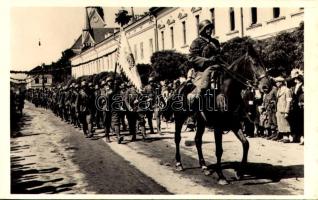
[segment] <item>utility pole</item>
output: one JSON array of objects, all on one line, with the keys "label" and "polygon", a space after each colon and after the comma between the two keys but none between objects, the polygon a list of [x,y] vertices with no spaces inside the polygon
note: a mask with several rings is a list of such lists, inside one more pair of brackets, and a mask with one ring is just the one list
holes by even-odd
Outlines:
[{"label": "utility pole", "polygon": [[42,86],[43,92],[45,87],[44,80],[44,68],[45,64],[43,62],[42,67]]},{"label": "utility pole", "polygon": [[244,22],[243,19],[244,21],[243,14],[243,9],[241,6],[240,10],[241,20],[241,37],[244,37]]},{"label": "utility pole", "polygon": [[131,7],[132,19],[133,22],[135,22],[135,18],[134,11],[133,7]]}]

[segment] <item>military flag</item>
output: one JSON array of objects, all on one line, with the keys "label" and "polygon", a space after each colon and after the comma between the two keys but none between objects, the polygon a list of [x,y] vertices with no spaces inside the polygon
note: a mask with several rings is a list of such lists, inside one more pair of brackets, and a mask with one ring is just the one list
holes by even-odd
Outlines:
[{"label": "military flag", "polygon": [[140,91],[142,86],[140,76],[138,72],[134,58],[125,32],[123,29],[121,29],[119,42],[118,45],[117,60],[117,64],[118,66],[127,78],[136,88],[136,89]]}]

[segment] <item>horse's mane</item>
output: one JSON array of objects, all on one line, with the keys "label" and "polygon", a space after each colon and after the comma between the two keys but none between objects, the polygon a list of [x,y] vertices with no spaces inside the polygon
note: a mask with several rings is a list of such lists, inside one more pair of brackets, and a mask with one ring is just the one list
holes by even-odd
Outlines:
[{"label": "horse's mane", "polygon": [[[235,60],[234,59],[233,63],[228,66],[227,69],[233,72],[241,75],[253,81],[257,79],[257,74],[264,74],[265,72],[264,66],[262,61],[256,51],[252,46],[248,46],[248,48],[247,52]],[[257,66],[252,67],[254,66],[256,62]]]}]

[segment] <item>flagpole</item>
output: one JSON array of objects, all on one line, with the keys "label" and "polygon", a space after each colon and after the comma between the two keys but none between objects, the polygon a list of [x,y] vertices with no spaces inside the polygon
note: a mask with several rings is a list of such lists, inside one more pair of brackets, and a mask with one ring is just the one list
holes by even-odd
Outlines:
[{"label": "flagpole", "polygon": [[[116,55],[116,59],[114,72],[113,79],[114,81],[113,90],[115,90],[117,82],[116,79],[117,68],[118,64],[118,59],[119,51],[120,47],[119,49],[120,43],[120,39],[122,38],[119,38],[118,43],[118,45]],[[123,28],[121,25],[120,29],[120,33],[122,32]],[[115,33],[114,35],[114,40],[115,38]]]}]

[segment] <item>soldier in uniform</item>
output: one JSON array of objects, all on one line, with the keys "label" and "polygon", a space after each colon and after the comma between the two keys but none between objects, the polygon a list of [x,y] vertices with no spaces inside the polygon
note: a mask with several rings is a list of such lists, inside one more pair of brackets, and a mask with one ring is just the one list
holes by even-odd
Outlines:
[{"label": "soldier in uniform", "polygon": [[108,81],[109,87],[111,88],[108,93],[108,99],[111,106],[110,105],[111,115],[111,124],[117,137],[117,141],[119,145],[123,140],[124,139],[122,135],[120,133],[120,126],[121,118],[123,110],[123,103],[119,88],[117,82],[116,84],[116,80],[111,80],[113,79],[109,80]]},{"label": "soldier in uniform", "polygon": [[110,143],[110,139],[111,121],[111,114],[109,102],[108,100],[109,96],[109,92],[111,89],[109,81],[111,81],[111,79],[109,76],[106,80],[101,82],[101,98],[100,102],[103,112],[103,119],[105,134],[106,142]]},{"label": "soldier in uniform", "polygon": [[65,98],[65,88],[64,86],[60,88],[59,95],[58,103],[59,107],[58,106],[59,114],[60,117],[63,121],[64,117],[64,112],[65,100],[64,102]]},{"label": "soldier in uniform", "polygon": [[78,115],[83,127],[83,131],[85,136],[89,138],[93,136],[92,129],[92,112],[91,108],[92,106],[90,104],[89,89],[87,85],[86,81],[82,81],[81,86],[78,97],[76,101],[76,114]]},{"label": "soldier in uniform", "polygon": [[127,87],[128,87],[123,96],[124,104],[127,112],[126,113],[127,118],[129,127],[129,132],[132,136],[131,141],[135,141],[136,139],[136,134],[137,128],[136,129],[137,120],[144,141],[146,139],[145,118],[144,110],[142,110],[138,100],[140,96],[140,95],[137,91],[132,85],[128,84]]},{"label": "soldier in uniform", "polygon": [[64,116],[65,121],[68,123],[70,122],[70,117],[71,101],[71,95],[72,85],[69,86],[71,87],[64,86],[66,87],[65,92],[65,101]]},{"label": "soldier in uniform", "polygon": [[153,124],[152,123],[154,110],[155,98],[156,94],[155,96],[156,88],[154,82],[154,78],[152,77],[151,76],[148,80],[148,84],[144,87],[143,92],[143,94],[146,99],[147,104],[144,105],[148,108],[143,112],[145,112],[146,118],[147,118],[150,131],[150,134],[154,134]]},{"label": "soldier in uniform", "polygon": [[189,60],[194,68],[190,69],[187,76],[187,81],[193,81],[196,87],[193,91],[188,94],[188,99],[191,103],[200,96],[200,94],[210,86],[213,71],[214,72],[219,68],[220,60],[220,44],[218,40],[211,37],[212,31],[215,25],[208,20],[204,20],[199,23],[199,37],[195,39],[192,43],[190,47],[190,53]]},{"label": "soldier in uniform", "polygon": [[[95,114],[94,118],[96,125],[96,126],[99,130],[101,128],[101,124],[100,124],[102,120],[102,112],[101,110],[96,108],[96,107],[95,105],[96,111],[95,109]],[[100,96],[101,95],[101,91],[98,84],[96,84],[95,87],[94,95],[95,99],[95,104],[96,102]]]}]

